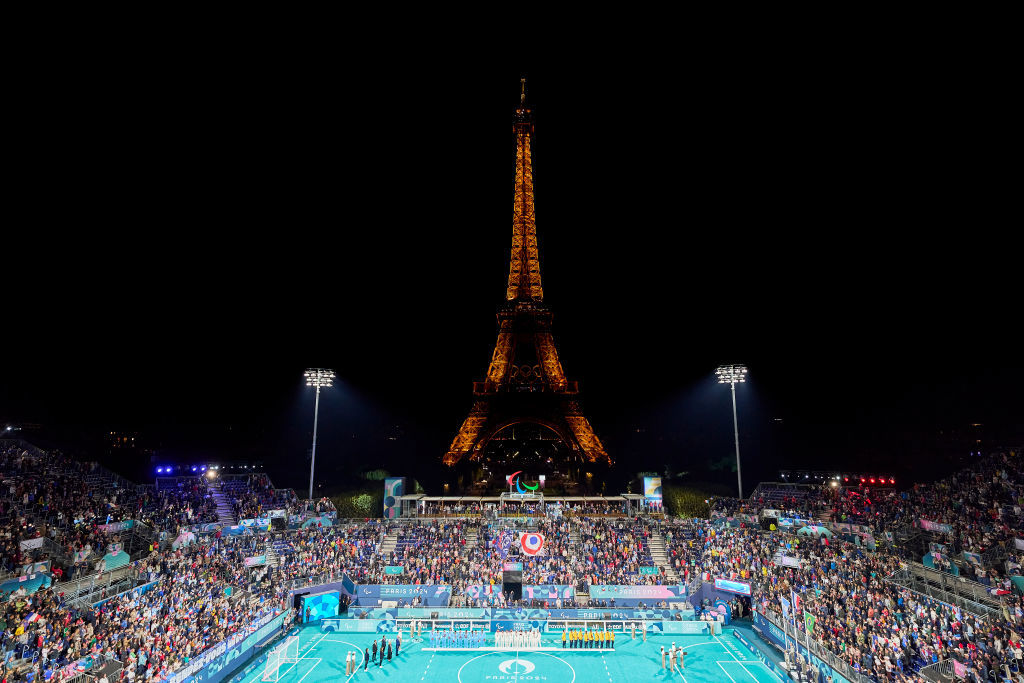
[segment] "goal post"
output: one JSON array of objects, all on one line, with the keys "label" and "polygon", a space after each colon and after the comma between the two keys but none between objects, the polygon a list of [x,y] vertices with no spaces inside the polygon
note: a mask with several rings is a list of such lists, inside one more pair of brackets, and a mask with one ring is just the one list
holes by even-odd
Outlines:
[{"label": "goal post", "polygon": [[299,661],[298,648],[298,636],[290,636],[282,643],[277,646],[268,653],[266,664],[261,680],[265,682],[274,682],[279,681],[282,674],[282,665],[287,664],[294,664]]},{"label": "goal post", "polygon": [[282,656],[282,663],[297,663],[299,659],[299,640],[298,636],[289,636],[286,640],[282,647],[283,651]]}]

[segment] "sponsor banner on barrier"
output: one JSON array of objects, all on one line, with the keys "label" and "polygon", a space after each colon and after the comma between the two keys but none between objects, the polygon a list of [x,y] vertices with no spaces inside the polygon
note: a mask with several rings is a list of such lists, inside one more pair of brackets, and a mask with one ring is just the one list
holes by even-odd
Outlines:
[{"label": "sponsor banner on barrier", "polygon": [[240,664],[250,657],[255,647],[274,633],[280,626],[285,617],[286,613],[275,614],[270,612],[244,630],[232,635],[228,640],[219,643],[189,661],[185,668],[175,673],[167,680],[171,683],[215,683],[226,677],[234,669],[226,667],[233,662]]},{"label": "sponsor banner on barrier", "polygon": [[753,616],[753,623],[760,628],[765,635],[777,646],[781,649],[785,651],[785,645],[788,640],[780,627],[776,625],[761,614],[760,612],[754,611]]},{"label": "sponsor banner on barrier", "polygon": [[[656,624],[661,627],[655,630],[659,630],[665,634],[674,634],[678,635],[682,634],[697,635],[701,634],[712,635],[712,629],[714,633],[721,633],[721,628],[718,622],[710,621],[664,621]],[[648,625],[654,625],[653,622]]]},{"label": "sponsor banner on barrier", "polygon": [[1024,550],[1024,539],[1016,538],[1014,540],[1015,548],[1019,550]]},{"label": "sponsor banner on barrier", "polygon": [[733,635],[766,666],[777,676],[782,680],[788,680],[789,676],[787,672],[781,668],[763,652],[746,640],[739,630],[734,630]]},{"label": "sponsor banner on barrier", "polygon": [[124,521],[100,525],[97,528],[102,531],[108,533],[115,533],[133,528],[134,520],[124,520]]},{"label": "sponsor banner on barrier", "polygon": [[[755,611],[753,615],[753,622],[772,643],[782,650],[786,650],[786,642],[791,647],[796,646],[798,653],[806,659],[809,653],[801,638],[796,639],[786,638],[781,629],[759,612]],[[830,677],[836,683],[850,683],[847,679],[834,670],[825,662],[821,660],[815,655],[811,654],[810,658],[813,665],[819,669],[821,676],[821,680],[826,680]]]},{"label": "sponsor banner on barrier", "polygon": [[365,604],[365,601],[390,600],[404,600],[409,601],[418,597],[426,606],[448,606],[451,595],[451,586],[443,585],[358,585],[356,592],[357,598]]},{"label": "sponsor banner on barrier", "polygon": [[716,578],[714,582],[715,589],[747,596],[751,596],[751,585],[749,582],[720,578]]},{"label": "sponsor banner on barrier", "polygon": [[41,548],[45,540],[46,539],[42,537],[26,540],[20,542],[20,548],[23,550],[32,550],[36,549]]},{"label": "sponsor banner on barrier", "polygon": [[928,531],[940,533],[952,533],[952,525],[943,523],[939,523],[921,518],[920,521],[921,528]]},{"label": "sponsor banner on barrier", "polygon": [[590,587],[589,595],[591,600],[619,599],[623,598],[645,600],[678,600],[686,598],[686,585],[671,586],[657,585],[653,586],[635,585],[595,585]]},{"label": "sponsor banner on barrier", "polygon": [[326,633],[330,632],[343,633],[378,633],[379,620],[361,619],[324,619],[321,623],[321,629]]},{"label": "sponsor banner on barrier", "polygon": [[481,599],[501,592],[501,585],[491,585],[468,585],[465,590],[465,595],[473,599]]},{"label": "sponsor banner on barrier", "polygon": [[248,557],[244,558],[244,565],[248,567],[264,565],[267,563],[267,559],[266,555],[261,555],[257,556]]},{"label": "sponsor banner on barrier", "polygon": [[639,575],[658,575],[660,572],[657,567],[653,567],[641,566],[639,569]]},{"label": "sponsor banner on barrier", "polygon": [[788,556],[780,553],[774,556],[773,560],[777,566],[782,566],[796,568],[800,568],[801,561],[797,558]]},{"label": "sponsor banner on barrier", "polygon": [[36,573],[41,573],[48,572],[50,568],[50,560],[26,564],[21,567],[21,575],[32,575]]},{"label": "sponsor banner on barrier", "polygon": [[546,585],[526,585],[522,586],[522,594],[524,599],[532,599],[547,600],[553,603],[559,598],[566,599],[575,597],[575,587],[570,585],[559,585],[550,584]]},{"label": "sponsor banner on barrier", "polygon": [[350,606],[348,610],[351,619],[355,619],[378,620],[382,619],[389,620],[395,620],[398,616],[398,608],[383,608],[361,607],[354,607]]},{"label": "sponsor banner on barrier", "polygon": [[499,631],[529,631],[536,629],[544,632],[546,625],[546,620],[525,620],[521,621],[499,620],[495,619],[490,622],[490,632],[495,633]]},{"label": "sponsor banner on barrier", "polygon": [[963,556],[965,560],[974,565],[979,566],[983,565],[981,555],[979,554],[966,551],[963,551]]},{"label": "sponsor banner on barrier", "polygon": [[244,519],[239,521],[239,525],[249,528],[255,528],[259,530],[268,530],[270,525],[270,520],[269,516],[264,518]]},{"label": "sponsor banner on barrier", "polygon": [[404,619],[421,619],[430,620],[432,614],[436,614],[438,619],[468,619],[485,620],[491,618],[492,608],[398,608],[398,617]]},{"label": "sponsor banner on barrier", "polygon": [[712,523],[720,524],[724,523],[727,525],[744,524],[759,525],[759,519],[757,515],[750,515],[738,513],[734,515],[728,515],[721,512],[716,513],[712,513]]},{"label": "sponsor banner on barrier", "polygon": [[405,573],[404,566],[385,566],[385,575],[399,575]]}]

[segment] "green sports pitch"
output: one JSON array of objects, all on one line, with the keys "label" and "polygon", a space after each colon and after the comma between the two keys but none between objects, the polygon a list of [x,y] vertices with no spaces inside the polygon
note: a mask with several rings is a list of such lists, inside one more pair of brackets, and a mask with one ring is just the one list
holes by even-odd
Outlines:
[{"label": "green sports pitch", "polygon": [[[664,635],[630,639],[629,634],[617,633],[615,650],[563,650],[560,633],[544,634],[541,651],[516,650],[432,651],[427,637],[417,641],[405,633],[400,654],[380,665],[372,661],[365,671],[361,663],[354,674],[346,675],[346,654],[351,651],[362,652],[383,634],[367,633],[323,633],[315,622],[293,630],[288,634],[298,636],[298,660],[281,664],[276,680],[282,683],[325,683],[329,681],[390,683],[442,681],[466,683],[480,681],[502,683],[538,681],[548,683],[612,683],[642,680],[676,680],[686,682],[778,683],[780,679],[736,639],[728,626],[720,636],[696,635]],[[662,667],[661,648],[669,649],[673,642],[685,651],[685,668],[672,672]],[[245,683],[261,683],[266,668],[264,654],[246,666],[246,673],[233,679]],[[394,633],[387,633],[388,642],[394,644]]]}]

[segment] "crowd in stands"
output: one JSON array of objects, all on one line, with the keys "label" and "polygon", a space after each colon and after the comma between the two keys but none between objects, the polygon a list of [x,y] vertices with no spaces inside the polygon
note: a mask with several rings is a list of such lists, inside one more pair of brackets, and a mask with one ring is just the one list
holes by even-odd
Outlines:
[{"label": "crowd in stands", "polygon": [[379,549],[390,528],[386,523],[375,520],[370,520],[363,524],[351,524],[325,527],[313,526],[293,532],[273,534],[271,544],[278,557],[278,574],[281,579],[290,580],[317,576],[339,577],[346,572],[357,583],[381,583],[384,576],[384,565],[379,554]]},{"label": "crowd in stands", "polygon": [[[1013,642],[1017,642],[1023,614],[1019,596],[1006,596],[1006,618],[988,621],[911,591],[885,579],[900,567],[900,560],[890,553],[871,553],[853,544],[812,539],[800,541],[782,532],[768,533],[749,528],[697,527],[691,539],[677,533],[669,545],[672,560],[682,572],[687,570],[706,579],[723,576],[752,582],[757,606],[781,612],[783,597],[791,607],[798,600],[798,615],[806,611],[817,618],[811,637],[840,657],[855,670],[874,676],[879,681],[915,680],[912,672],[921,666],[949,657],[961,659],[988,680],[988,671],[1005,665],[1016,666]],[[779,551],[801,562],[799,569],[778,565],[773,558]],[[793,624],[803,638],[804,621],[801,617]]]},{"label": "crowd in stands", "polygon": [[[261,615],[284,606],[282,588],[263,572],[262,576],[243,567],[247,541],[211,538],[207,541],[179,549],[153,553],[140,562],[139,569],[155,583],[140,595],[126,594],[110,598],[96,607],[81,610],[64,603],[58,585],[41,589],[30,595],[19,589],[0,605],[0,624],[5,680],[23,680],[30,670],[40,679],[89,655],[98,660],[115,659],[125,665],[123,680],[162,680],[210,646],[245,628]],[[233,587],[229,596],[224,589]]]},{"label": "crowd in stands", "polygon": [[264,517],[269,511],[284,509],[291,514],[298,511],[301,501],[292,489],[275,489],[266,474],[254,474],[244,479],[229,479],[221,482],[221,491],[231,498],[237,520]]},{"label": "crowd in stands", "polygon": [[[876,552],[835,538],[801,538],[787,532],[695,521],[680,522],[603,517],[583,503],[576,514],[523,520],[519,526],[476,517],[398,523],[378,519],[270,533],[266,539],[277,557],[277,566],[260,571],[244,567],[243,559],[254,551],[251,537],[202,536],[198,542],[178,549],[154,547],[138,565],[156,584],[141,596],[117,596],[90,610],[74,609],[62,600],[59,583],[29,595],[21,589],[0,604],[0,626],[5,676],[13,662],[27,662],[39,675],[93,653],[127,663],[124,678],[161,680],[207,648],[269,610],[283,609],[285,592],[295,581],[326,582],[346,574],[358,584],[442,584],[452,586],[453,604],[466,600],[468,586],[501,587],[504,558],[500,548],[503,532],[512,534],[514,547],[522,530],[545,535],[545,552],[534,557],[520,553],[524,585],[667,584],[665,573],[639,573],[654,564],[650,548],[651,534],[664,533],[669,561],[683,583],[723,577],[751,582],[754,608],[776,614],[790,609],[790,630],[805,638],[805,612],[815,618],[810,638],[854,669],[880,681],[916,681],[919,667],[947,658],[959,660],[979,681],[997,678],[1006,671],[1024,671],[1024,605],[1009,581],[1024,559],[1013,541],[1022,534],[1021,510],[1024,505],[1024,457],[997,454],[934,484],[902,491],[824,486],[770,501],[714,499],[712,512],[756,514],[763,504],[795,516],[870,525],[877,535],[925,520],[950,525],[950,533],[930,532],[955,555],[1002,548],[1006,563],[979,567],[974,576],[999,591],[1004,613],[984,618],[926,597],[887,579],[909,560],[886,546]],[[55,539],[64,551],[95,557],[121,542],[121,536],[99,528],[109,520],[148,518],[159,529],[207,520],[216,509],[201,477],[165,492],[123,486],[99,492],[82,485],[88,466],[57,455],[48,460],[7,445],[0,452],[0,560],[4,569],[16,569],[28,556],[19,543],[41,534]],[[273,509],[321,513],[331,509],[329,501],[302,502],[294,493],[275,490],[265,474],[223,483],[240,518],[258,517]],[[507,605],[514,601],[494,588],[472,599],[475,605]],[[734,616],[744,616],[746,606],[733,602]],[[387,573],[388,566],[402,566],[402,574]]]}]

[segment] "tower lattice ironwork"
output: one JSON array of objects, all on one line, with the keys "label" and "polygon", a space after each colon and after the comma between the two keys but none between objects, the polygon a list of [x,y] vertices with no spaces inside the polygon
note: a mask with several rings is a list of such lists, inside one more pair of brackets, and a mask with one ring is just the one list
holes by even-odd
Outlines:
[{"label": "tower lattice ironwork", "polygon": [[533,115],[525,100],[525,82],[523,78],[519,105],[515,110],[514,129],[517,145],[511,258],[505,299],[498,312],[498,337],[485,380],[473,384],[474,404],[442,461],[451,466],[466,458],[480,459],[492,437],[506,427],[519,423],[536,423],[551,429],[573,454],[583,461],[610,463],[611,459],[580,409],[577,383],[566,378],[551,333],[552,314],[544,303],[535,222],[531,143],[534,132]]}]

